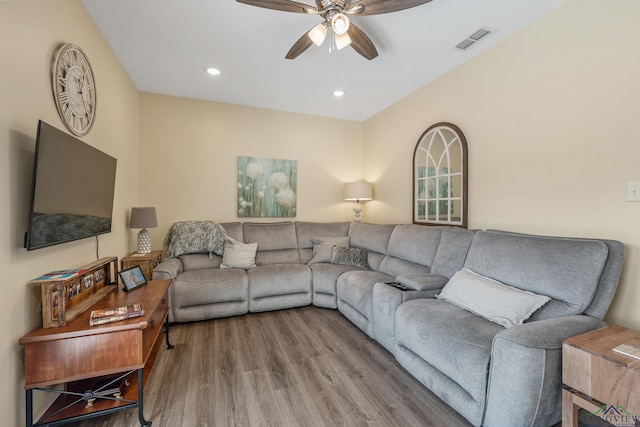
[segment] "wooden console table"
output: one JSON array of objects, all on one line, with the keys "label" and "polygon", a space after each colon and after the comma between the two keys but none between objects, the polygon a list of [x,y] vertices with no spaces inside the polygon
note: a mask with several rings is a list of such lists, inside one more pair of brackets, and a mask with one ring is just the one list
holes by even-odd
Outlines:
[{"label": "wooden console table", "polygon": [[629,344],[640,348],[640,332],[620,326],[614,325],[588,332],[565,340],[563,344],[563,404],[562,427],[578,427],[578,409],[582,408],[590,412],[592,417],[600,417],[612,424],[626,427],[635,425],[635,420],[640,414],[640,360],[614,352],[613,348],[621,344]]},{"label": "wooden console table", "polygon": [[[143,390],[156,359],[162,341],[159,336],[164,323],[167,348],[173,348],[169,341],[168,308],[168,291],[171,280],[152,281],[128,293],[119,290],[111,293],[64,326],[55,328],[37,328],[19,340],[25,349],[26,426],[52,426],[70,423],[131,408],[137,408],[139,421],[143,427],[153,424],[145,420],[143,412]],[[134,303],[144,303],[145,315],[141,317],[90,327],[89,318],[91,310],[113,308]],[[58,397],[37,423],[33,424],[33,390],[56,393]],[[64,384],[63,390],[51,387],[58,384]]]}]

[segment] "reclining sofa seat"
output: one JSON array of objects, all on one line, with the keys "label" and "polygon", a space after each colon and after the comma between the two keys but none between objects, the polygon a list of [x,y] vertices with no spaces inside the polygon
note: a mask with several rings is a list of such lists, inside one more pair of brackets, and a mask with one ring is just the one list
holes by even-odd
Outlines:
[{"label": "reclining sofa seat", "polygon": [[249,312],[269,311],[308,305],[312,303],[312,294],[311,271],[300,260],[295,225],[290,221],[280,223],[245,223],[243,230],[245,243],[258,243],[258,250],[255,257],[256,267],[246,270],[249,283]]},{"label": "reclining sofa seat", "polygon": [[313,253],[314,239],[321,238],[348,237],[350,223],[346,222],[323,223],[311,222],[295,222],[296,231],[299,251],[300,262],[306,265],[310,268],[312,276],[312,302],[314,306],[335,309],[337,308],[337,301],[336,282],[338,277],[343,273],[354,269],[355,267],[347,265],[326,263],[326,262],[315,263],[308,264],[313,258]]},{"label": "reclining sofa seat", "polygon": [[[249,285],[246,270],[242,269],[219,269],[223,258],[215,254],[195,253],[189,253],[165,260],[154,269],[153,276],[154,280],[172,279],[173,283],[169,289],[169,322],[188,322],[246,314],[249,310]],[[221,224],[225,229],[227,235],[238,241],[243,241],[243,225],[239,222]]]},{"label": "reclining sofa seat", "polygon": [[602,320],[614,294],[620,273],[624,248],[619,241],[534,236],[497,231],[478,231],[473,238],[464,267],[513,287],[548,296],[552,299],[523,324],[508,329],[440,299],[416,299],[400,305],[396,311],[396,359],[418,380],[476,426],[501,427],[524,426],[550,426],[561,419],[561,360],[563,339],[604,326]]},{"label": "reclining sofa seat", "polygon": [[[372,270],[351,270],[340,275],[337,280],[338,310],[370,337],[375,339],[393,354],[395,350],[394,326],[396,308],[404,301],[417,298],[432,298],[439,292],[453,274],[461,268],[474,232],[445,226],[425,226],[413,224],[389,225],[379,225],[355,223],[349,228],[350,246],[369,249],[369,263]],[[408,287],[408,291],[401,292],[396,288],[384,283],[396,281]]]}]

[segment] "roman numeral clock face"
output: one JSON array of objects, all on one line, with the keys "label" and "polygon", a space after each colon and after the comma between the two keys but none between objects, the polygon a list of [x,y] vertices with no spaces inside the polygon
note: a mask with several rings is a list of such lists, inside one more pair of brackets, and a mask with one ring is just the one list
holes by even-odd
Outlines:
[{"label": "roman numeral clock face", "polygon": [[87,57],[79,47],[73,44],[64,44],[59,48],[54,57],[52,76],[52,84],[54,100],[60,117],[70,132],[77,136],[84,136],[89,132],[94,122],[96,110],[96,90],[94,76]]}]

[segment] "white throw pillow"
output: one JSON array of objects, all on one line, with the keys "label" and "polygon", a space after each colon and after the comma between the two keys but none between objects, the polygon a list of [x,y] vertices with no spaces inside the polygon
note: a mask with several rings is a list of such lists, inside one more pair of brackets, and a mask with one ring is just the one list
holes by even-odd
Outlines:
[{"label": "white throw pillow", "polygon": [[436,298],[444,300],[507,328],[521,324],[551,299],[547,296],[540,295],[512,287],[476,273],[466,268],[455,273]]},{"label": "white throw pillow", "polygon": [[220,266],[221,269],[232,268],[239,268],[248,269],[256,266],[255,259],[258,243],[252,243],[246,244],[235,240],[227,236],[225,240],[224,250],[222,262]]}]

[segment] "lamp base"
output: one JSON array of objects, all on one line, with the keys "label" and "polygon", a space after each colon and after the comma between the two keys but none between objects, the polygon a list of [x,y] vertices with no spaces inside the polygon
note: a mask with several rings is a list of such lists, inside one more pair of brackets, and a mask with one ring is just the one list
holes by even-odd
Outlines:
[{"label": "lamp base", "polygon": [[358,207],[354,208],[353,207],[354,215],[354,222],[361,222],[361,216],[362,208]]},{"label": "lamp base", "polygon": [[147,229],[143,228],[138,234],[137,247],[137,253],[146,254],[151,253],[151,235]]}]

